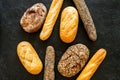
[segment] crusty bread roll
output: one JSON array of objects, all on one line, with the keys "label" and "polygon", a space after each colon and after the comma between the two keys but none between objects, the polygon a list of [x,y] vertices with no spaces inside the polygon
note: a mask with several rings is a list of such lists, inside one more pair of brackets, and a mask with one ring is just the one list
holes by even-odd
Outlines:
[{"label": "crusty bread roll", "polygon": [[84,45],[79,43],[80,44],[76,44],[69,47],[65,52],[61,58],[58,64],[58,70],[60,73],[62,75],[66,77],[72,77],[76,75],[81,69],[82,71],[82,69],[87,61],[89,57],[89,53],[90,53],[88,48],[86,48],[88,47]]},{"label": "crusty bread roll", "polygon": [[42,62],[37,54],[35,50],[30,43],[26,41],[23,41],[19,43],[17,47],[17,53],[20,60],[23,65],[28,72],[32,74],[39,74],[42,70],[43,67]]},{"label": "crusty bread roll", "polygon": [[78,20],[79,22],[78,18],[79,19],[77,10],[73,7],[71,6],[67,7],[62,11],[60,26],[60,37],[63,42],[68,43],[72,42],[75,38],[77,33],[78,27]]},{"label": "crusty bread roll", "polygon": [[28,8],[22,17],[20,23],[22,27],[24,30],[25,31],[29,33],[32,33],[37,31],[42,27],[42,23],[43,24],[46,17],[47,11],[47,9],[43,3],[36,3],[38,4],[34,4],[32,7]]}]

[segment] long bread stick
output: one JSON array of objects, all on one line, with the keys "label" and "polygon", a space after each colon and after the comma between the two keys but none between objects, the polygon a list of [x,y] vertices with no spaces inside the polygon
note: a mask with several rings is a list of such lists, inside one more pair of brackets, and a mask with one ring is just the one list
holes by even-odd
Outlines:
[{"label": "long bread stick", "polygon": [[53,28],[57,19],[58,16],[61,8],[64,0],[53,0],[51,5],[50,8],[50,9],[47,16],[44,24],[41,32],[39,37],[40,37],[41,40],[47,40],[50,36],[53,30]]},{"label": "long bread stick", "polygon": [[89,37],[92,41],[96,41],[97,37],[96,29],[92,18],[87,6],[84,0],[73,0],[73,1],[75,4],[77,8],[79,13],[82,20],[87,33]]},{"label": "long bread stick", "polygon": [[106,50],[104,49],[99,49],[90,60],[86,66],[76,80],[90,80],[90,79],[93,75],[97,69],[104,59],[106,55]]}]

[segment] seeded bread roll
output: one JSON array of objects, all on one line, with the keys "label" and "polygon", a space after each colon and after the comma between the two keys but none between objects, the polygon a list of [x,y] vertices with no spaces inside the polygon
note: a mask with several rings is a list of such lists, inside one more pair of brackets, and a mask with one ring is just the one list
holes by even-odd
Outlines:
[{"label": "seeded bread roll", "polygon": [[58,70],[61,74],[62,75],[66,77],[71,77],[77,74],[84,66],[88,59],[89,55],[89,51],[87,47],[85,45],[81,44],[75,44],[77,45],[70,46],[65,52],[61,58],[58,64]]}]

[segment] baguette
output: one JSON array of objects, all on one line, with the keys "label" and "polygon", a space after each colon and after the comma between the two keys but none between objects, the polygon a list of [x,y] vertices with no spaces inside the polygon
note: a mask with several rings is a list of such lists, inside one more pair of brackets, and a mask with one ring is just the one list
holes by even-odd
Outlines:
[{"label": "baguette", "polygon": [[61,8],[64,0],[53,0],[51,5],[50,8],[50,9],[47,16],[44,24],[41,32],[39,36],[41,40],[47,40],[50,36],[52,32],[54,26],[58,16]]},{"label": "baguette", "polygon": [[97,69],[104,59],[106,55],[106,50],[104,49],[99,49],[91,59],[81,73],[76,80],[90,80],[90,79],[93,75]]}]

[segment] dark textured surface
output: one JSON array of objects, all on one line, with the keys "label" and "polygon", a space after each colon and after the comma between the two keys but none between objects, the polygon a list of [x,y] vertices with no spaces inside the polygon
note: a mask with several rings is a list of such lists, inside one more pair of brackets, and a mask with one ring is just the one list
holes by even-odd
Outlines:
[{"label": "dark textured surface", "polygon": [[[0,0],[0,80],[42,80],[43,78],[44,68],[42,71],[39,75],[32,75],[27,72],[22,65],[19,60],[16,51],[16,47],[19,42],[25,40],[30,42],[36,50],[41,59],[44,65],[45,52],[46,48],[48,45],[52,45],[55,49],[56,55],[55,70],[55,74],[56,80],[75,80],[79,74],[78,74],[74,77],[70,78],[66,78],[60,75],[60,74],[57,69],[57,65],[60,58],[65,51],[68,47],[74,44],[81,43],[87,45],[91,52],[90,57],[100,48],[102,47],[106,49],[108,53],[105,60],[104,61],[94,75],[91,80],[120,80],[120,35],[120,0],[86,0],[86,2],[88,6],[94,21],[97,30],[98,36],[98,40],[95,42],[90,41],[84,29],[83,24],[80,19],[79,22],[79,26],[78,33],[76,37],[75,41],[69,44],[66,44],[61,41],[59,37],[59,30],[60,18],[61,12],[58,18],[52,34],[50,38],[46,41],[42,42],[39,38],[40,29],[37,33],[29,34],[23,31],[19,23],[21,17],[26,9],[34,4],[39,2],[43,2],[46,6],[48,10],[52,0]],[[74,6],[72,0],[65,0],[62,9],[67,6]]]}]

